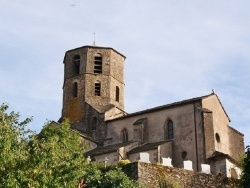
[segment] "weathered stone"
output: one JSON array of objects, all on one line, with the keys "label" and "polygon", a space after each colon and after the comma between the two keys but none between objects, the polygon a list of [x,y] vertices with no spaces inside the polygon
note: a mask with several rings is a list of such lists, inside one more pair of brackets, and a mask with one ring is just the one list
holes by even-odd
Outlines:
[{"label": "weathered stone", "polygon": [[137,175],[133,174],[136,176],[129,176],[136,180],[147,185],[147,187],[153,188],[157,188],[159,187],[158,180],[159,182],[159,177],[164,177],[166,181],[171,184],[178,184],[178,188],[233,188],[237,188],[237,180],[232,179],[223,177],[224,176],[218,176],[196,172],[191,171],[183,169],[170,167],[166,166],[158,166],[153,164],[145,163],[140,163],[135,162],[130,164],[130,167],[134,169],[136,166]]},{"label": "weathered stone", "polygon": [[[118,107],[122,112],[124,109],[124,79],[123,72],[125,56],[111,48],[92,46],[85,46],[67,51],[64,58],[64,74],[63,97],[63,101],[62,118],[69,118],[71,123],[71,127],[81,132],[86,133],[97,139],[104,139],[106,135],[105,117],[105,112],[114,106]],[[95,73],[95,56],[101,56],[102,60],[101,59],[102,64],[101,73]],[[97,82],[101,83],[100,96],[95,96],[95,83]],[[77,68],[75,65],[75,57],[79,58]],[[76,88],[73,87],[76,82]]]}]

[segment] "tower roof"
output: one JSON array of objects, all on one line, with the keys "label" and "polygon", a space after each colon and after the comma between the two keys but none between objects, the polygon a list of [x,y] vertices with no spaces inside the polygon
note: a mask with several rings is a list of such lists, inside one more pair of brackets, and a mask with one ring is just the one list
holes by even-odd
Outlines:
[{"label": "tower roof", "polygon": [[84,46],[76,48],[66,51],[66,53],[76,50],[83,48],[90,48],[103,49],[107,49],[112,50],[117,53],[121,55],[122,57],[126,58],[126,56],[125,56],[113,48],[109,47],[105,47],[97,46],[85,45],[87,46]]}]

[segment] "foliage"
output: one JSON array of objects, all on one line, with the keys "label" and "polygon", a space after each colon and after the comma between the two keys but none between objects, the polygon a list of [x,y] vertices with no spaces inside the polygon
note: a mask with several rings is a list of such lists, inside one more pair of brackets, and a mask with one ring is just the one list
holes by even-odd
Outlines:
[{"label": "foliage", "polygon": [[85,171],[85,175],[82,177],[87,180],[86,181],[88,187],[95,188],[133,188],[140,187],[138,183],[134,181],[129,179],[124,172],[120,168],[115,165],[109,165],[105,168],[103,164],[99,163],[95,164],[96,163],[91,163]]},{"label": "foliage", "polygon": [[120,167],[121,167],[123,172],[129,177],[134,177],[137,173],[138,172],[137,169],[137,165],[136,164],[138,163],[128,163],[128,164],[121,166],[117,165]]},{"label": "foliage", "polygon": [[177,188],[179,187],[178,183],[171,179],[166,176],[158,176],[158,184],[160,188]]},{"label": "foliage", "polygon": [[131,160],[126,159],[122,160],[121,159],[118,163],[118,167],[119,166],[121,167],[126,165],[132,162],[129,161]]},{"label": "foliage", "polygon": [[246,149],[246,154],[242,165],[243,169],[240,185],[243,188],[249,188],[250,186],[250,146],[247,146]]},{"label": "foliage", "polygon": [[117,165],[113,164],[106,164],[106,166],[104,162],[95,162],[95,164],[96,164],[98,169],[103,173],[107,172],[108,171],[113,170],[117,168]]},{"label": "foliage", "polygon": [[8,115],[7,111],[9,107],[7,104],[2,104],[0,107],[0,187],[13,187],[20,186],[19,183],[21,181],[24,171],[20,170],[26,166],[26,162],[29,155],[28,144],[28,136],[33,132],[25,129],[27,124],[31,121],[31,118],[28,118],[23,121],[19,121],[20,116],[19,113],[11,112]]},{"label": "foliage", "polygon": [[108,167],[104,169],[99,168],[95,163],[88,164],[87,160],[83,156],[84,149],[81,145],[81,138],[77,133],[69,129],[69,121],[64,121],[60,126],[59,124],[47,123],[38,135],[26,129],[27,124],[32,120],[28,118],[23,121],[19,122],[20,114],[12,112],[7,114],[8,105],[2,104],[0,108],[0,187],[9,188],[13,187],[17,188],[21,187],[34,188],[44,187],[57,188],[68,187],[66,188],[77,187],[80,179],[83,183],[86,181],[87,187],[98,188],[112,187],[117,188],[121,187],[128,188],[139,187],[137,183],[131,180],[123,173],[121,169],[113,166]]},{"label": "foliage", "polygon": [[80,137],[74,132],[69,129],[69,125],[68,121],[64,121],[60,127],[48,123],[44,127],[40,133],[32,137],[29,143],[30,149],[30,153],[29,157],[27,161],[27,166],[28,166],[25,170],[27,179],[25,179],[25,182],[32,186],[37,187],[75,187],[78,180],[82,177],[84,169],[87,164],[86,160],[83,156],[83,148],[80,147],[81,141]]},{"label": "foliage", "polygon": [[110,187],[117,188],[125,188],[123,187],[130,188],[134,188],[138,187],[138,185],[137,183],[132,181],[124,174],[120,168],[116,168],[116,169],[109,171],[108,172],[104,174],[103,178],[103,182],[101,188],[112,188]]}]

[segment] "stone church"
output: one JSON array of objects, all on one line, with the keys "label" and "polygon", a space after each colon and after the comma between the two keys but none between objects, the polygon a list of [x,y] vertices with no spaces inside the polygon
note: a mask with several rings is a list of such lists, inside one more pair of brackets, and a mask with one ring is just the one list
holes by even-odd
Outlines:
[{"label": "stone church", "polygon": [[210,164],[212,174],[225,173],[228,177],[240,175],[237,166],[237,160],[240,154],[244,152],[244,135],[230,126],[230,119],[227,113],[216,94],[214,93],[164,105],[129,114],[124,111],[124,62],[126,57],[122,54],[114,49],[109,47],[89,46],[84,46],[65,52],[64,63],[63,105],[61,121],[65,118],[69,119],[71,123],[71,128],[78,131],[89,148],[85,155],[96,161],[105,161],[111,163],[116,163],[122,159],[129,159],[131,162],[140,160],[140,154],[143,152],[149,153],[149,163],[162,163],[163,158],[171,158],[173,167],[183,168],[183,161],[192,161],[192,169],[197,172],[201,171],[201,164]]}]

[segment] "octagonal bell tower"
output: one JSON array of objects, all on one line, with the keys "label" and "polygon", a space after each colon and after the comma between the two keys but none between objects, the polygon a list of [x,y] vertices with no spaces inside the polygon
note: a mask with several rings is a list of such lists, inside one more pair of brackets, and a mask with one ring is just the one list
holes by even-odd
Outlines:
[{"label": "octagonal bell tower", "polygon": [[88,46],[85,46],[70,50],[65,53],[64,62],[64,73],[63,96],[63,101],[62,118],[67,118],[70,120],[72,128],[94,137],[97,139],[103,139],[106,133],[105,126],[105,113],[113,108],[115,108],[123,112],[124,110],[124,62],[126,57],[112,48],[108,47]]}]

